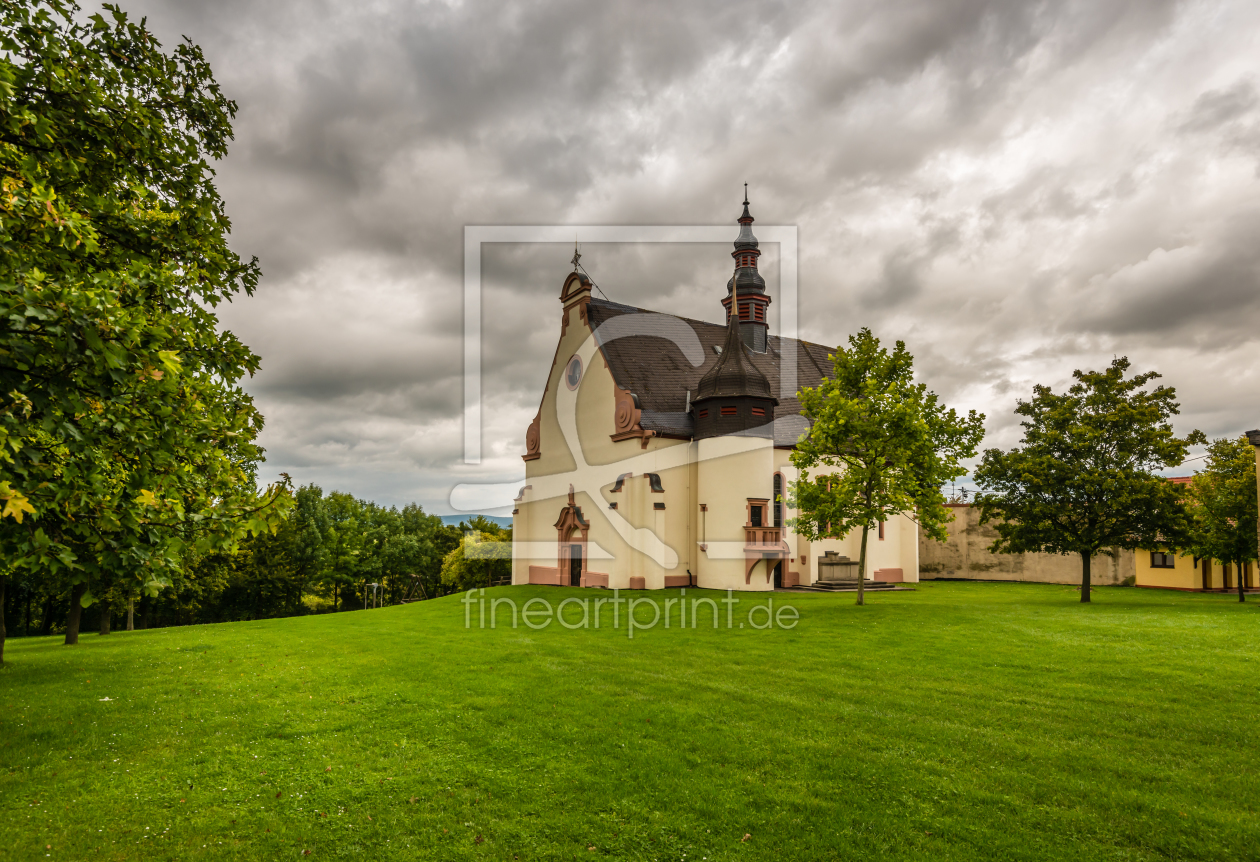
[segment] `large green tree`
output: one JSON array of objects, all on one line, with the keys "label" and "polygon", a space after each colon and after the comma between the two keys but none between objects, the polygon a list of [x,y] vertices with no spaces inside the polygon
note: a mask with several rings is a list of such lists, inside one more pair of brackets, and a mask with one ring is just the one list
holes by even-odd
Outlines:
[{"label": "large green tree", "polygon": [[[297,576],[293,596],[293,608],[300,603],[305,585],[314,583],[324,576],[332,556],[331,547],[335,540],[327,505],[320,487],[313,483],[299,488],[295,494],[295,506],[287,521],[285,535],[289,559]],[[334,589],[334,607],[336,604],[336,593]]]},{"label": "large green tree", "polygon": [[497,581],[511,578],[511,553],[512,531],[510,527],[503,528],[486,518],[478,515],[459,525],[462,535],[457,546],[448,552],[443,559],[440,573],[441,583],[451,591],[458,591],[491,586]]},{"label": "large green tree", "polygon": [[1189,522],[1177,488],[1154,471],[1177,466],[1185,460],[1188,445],[1206,440],[1198,430],[1183,439],[1175,435],[1170,419],[1179,412],[1173,387],[1145,388],[1161,376],[1154,371],[1128,376],[1130,361],[1121,356],[1104,371],[1073,371],[1076,382],[1060,395],[1043,385],[1035,386],[1032,399],[1019,402],[1015,412],[1024,417],[1022,445],[1009,451],[988,449],[973,476],[984,492],[975,499],[981,510],[981,523],[993,522],[998,535],[990,550],[1007,553],[1040,552],[1080,555],[1082,567],[1081,602],[1091,601],[1091,559],[1104,549],[1172,547],[1185,542]]},{"label": "large green tree", "polygon": [[1255,450],[1246,436],[1214,440],[1210,445],[1205,467],[1191,479],[1186,498],[1192,520],[1189,547],[1196,556],[1218,560],[1227,566],[1232,565],[1236,568],[1239,602],[1246,601],[1243,572],[1246,563],[1257,560],[1257,520],[1258,516]]},{"label": "large green tree", "polygon": [[255,287],[259,268],[228,248],[229,226],[209,162],[225,156],[236,106],[222,94],[199,48],[187,41],[167,53],[148,30],[114,6],[87,17],[68,0],[0,0],[0,553],[10,564],[64,580],[71,592],[66,642],[76,642],[80,613],[96,584],[132,579],[152,594],[190,548],[201,554],[233,547],[244,534],[272,528],[285,495],[258,495],[255,478],[263,450],[255,442],[263,420],[238,382],[258,369],[260,359],[216,321],[215,306]]},{"label": "large green tree", "polygon": [[949,515],[940,487],[967,472],[961,461],[974,456],[983,434],[983,416],[971,410],[965,418],[945,406],[924,384],[914,382],[913,357],[899,340],[890,353],[868,329],[864,328],[833,354],[833,375],[814,388],[803,388],[799,394],[804,415],[811,421],[809,435],[797,443],[790,460],[800,471],[799,478],[789,485],[788,505],[801,513],[787,522],[792,529],[813,541],[843,537],[861,528],[857,604],[863,604],[869,529],[897,514],[911,515],[929,538],[944,542]]}]

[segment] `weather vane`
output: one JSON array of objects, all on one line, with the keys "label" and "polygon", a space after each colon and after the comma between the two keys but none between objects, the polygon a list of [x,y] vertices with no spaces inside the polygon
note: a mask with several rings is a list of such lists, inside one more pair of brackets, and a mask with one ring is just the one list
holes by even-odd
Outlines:
[{"label": "weather vane", "polygon": [[575,250],[572,262],[574,268],[574,272],[577,272],[580,266],[580,261],[581,255],[578,249],[578,246],[575,240]]}]

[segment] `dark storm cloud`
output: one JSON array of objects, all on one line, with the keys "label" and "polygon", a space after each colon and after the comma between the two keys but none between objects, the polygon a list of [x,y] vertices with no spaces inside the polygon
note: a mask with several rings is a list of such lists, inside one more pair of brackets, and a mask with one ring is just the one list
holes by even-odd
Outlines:
[{"label": "dark storm cloud", "polygon": [[[455,482],[519,478],[523,429],[535,411],[558,333],[557,294],[573,249],[563,244],[502,244],[483,248],[484,457],[480,468],[461,465],[463,230],[477,224],[731,224],[747,180],[759,223],[799,225],[801,333],[834,345],[862,325],[910,345],[925,379],[951,403],[989,413],[990,444],[1009,445],[1019,434],[1011,408],[1037,381],[1062,386],[1076,367],[1098,367],[1125,353],[1141,368],[1160,368],[1182,396],[1185,422],[1219,434],[1260,426],[1260,243],[1260,60],[1253,51],[1260,9],[1248,2],[934,0],[795,3],[373,3],[143,0],[132,4],[169,46],[183,33],[202,45],[227,92],[240,103],[236,141],[219,174],[239,251],[260,256],[265,276],[257,297],[231,304],[222,319],[264,357],[263,371],[249,386],[266,414],[270,469],[392,503],[416,499],[441,512]],[[582,262],[616,301],[715,320],[731,265],[728,245],[591,245]],[[778,298],[778,249],[766,246],[767,281]]]}]

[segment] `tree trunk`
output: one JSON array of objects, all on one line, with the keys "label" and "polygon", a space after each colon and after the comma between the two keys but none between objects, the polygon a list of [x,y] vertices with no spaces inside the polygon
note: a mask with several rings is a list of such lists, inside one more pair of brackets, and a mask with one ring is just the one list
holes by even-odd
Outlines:
[{"label": "tree trunk", "polygon": [[[1245,563],[1239,560],[1235,565],[1237,576],[1238,589],[1237,587],[1238,599],[1241,602],[1245,602],[1244,584],[1245,580]],[[3,594],[0,594],[1,599]]]},{"label": "tree trunk", "polygon": [[1081,596],[1080,601],[1088,604],[1091,600],[1090,592],[1091,588],[1091,571],[1092,553],[1086,552],[1082,552],[1082,573]]},{"label": "tree trunk", "polygon": [[127,616],[126,631],[134,631],[134,599],[129,599],[128,602]]},{"label": "tree trunk", "polygon": [[52,615],[54,603],[54,595],[48,595],[45,600],[41,621],[40,636],[46,636],[51,633],[52,619]]},{"label": "tree trunk", "polygon": [[0,574],[0,666],[3,666],[3,655],[6,636],[5,617],[4,611],[5,605],[5,596],[7,575]]},{"label": "tree trunk", "polygon": [[864,605],[864,587],[866,566],[868,531],[868,527],[864,524],[862,530],[862,537],[860,553],[858,579],[857,605]]},{"label": "tree trunk", "polygon": [[24,636],[29,637],[30,633],[31,617],[31,591],[28,584],[25,590],[25,615]]},{"label": "tree trunk", "polygon": [[87,589],[87,583],[79,582],[72,587],[70,597],[70,605],[66,624],[65,645],[77,645],[82,613],[82,607],[81,600]]},{"label": "tree trunk", "polygon": [[107,599],[100,602],[100,618],[99,635],[109,635],[111,628],[112,616],[111,605]]}]

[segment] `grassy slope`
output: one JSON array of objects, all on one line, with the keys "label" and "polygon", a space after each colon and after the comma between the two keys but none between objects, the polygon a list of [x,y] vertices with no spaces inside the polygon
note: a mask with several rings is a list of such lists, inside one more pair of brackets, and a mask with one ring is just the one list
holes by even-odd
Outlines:
[{"label": "grassy slope", "polygon": [[[796,631],[657,629],[628,640],[622,631],[463,630],[463,609],[455,600],[330,616],[83,637],[77,649],[46,639],[10,640],[0,678],[0,859],[274,858],[360,856],[378,859],[737,859],[1248,859],[1260,852],[1257,660],[1259,607],[1220,597],[1113,588],[1099,590],[1094,606],[1079,606],[1072,588],[1034,585],[938,583],[853,606],[851,595],[776,595],[802,612]],[[582,591],[519,587],[494,593],[555,598]]]}]

